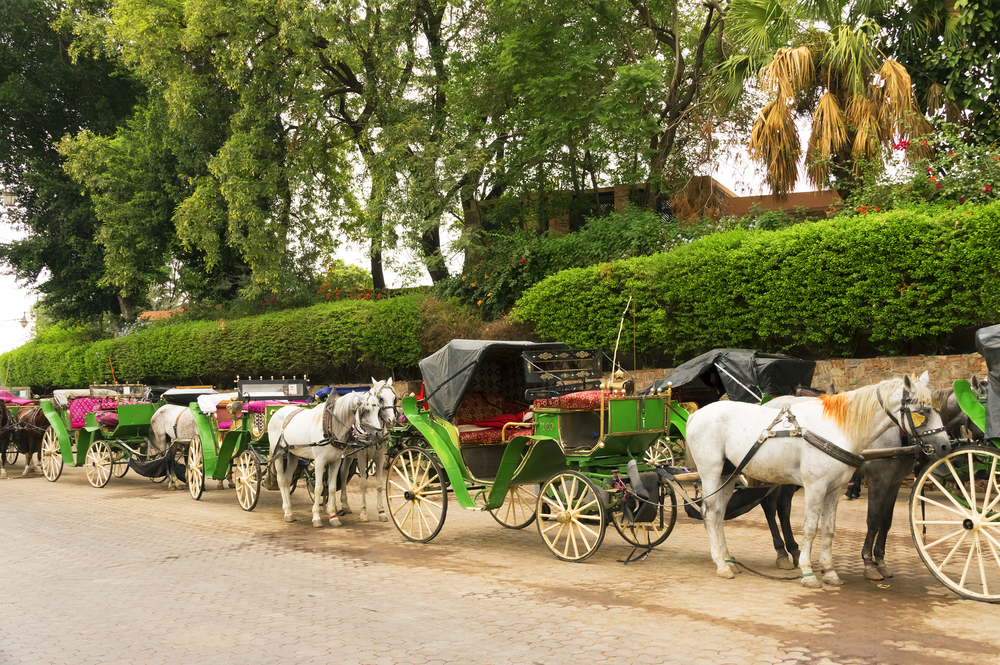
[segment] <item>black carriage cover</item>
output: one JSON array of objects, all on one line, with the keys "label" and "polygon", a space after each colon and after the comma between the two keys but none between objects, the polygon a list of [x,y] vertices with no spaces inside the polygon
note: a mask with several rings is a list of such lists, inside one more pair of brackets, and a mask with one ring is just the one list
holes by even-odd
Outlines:
[{"label": "black carriage cover", "polygon": [[986,415],[986,430],[985,435],[988,440],[1000,436],[1000,325],[995,325],[977,330],[975,337],[977,351],[985,358],[988,369]]},{"label": "black carriage cover", "polygon": [[487,361],[496,362],[501,372],[518,372],[519,396],[523,391],[524,379],[521,355],[523,351],[566,348],[565,343],[536,343],[524,341],[467,340],[456,339],[450,341],[446,346],[419,362],[426,397],[432,414],[447,420],[452,420],[460,402],[482,364]]},{"label": "black carriage cover", "polygon": [[743,349],[722,349],[712,350],[682,364],[669,375],[656,381],[643,392],[647,394],[659,389],[666,389],[669,381],[675,389],[700,379],[709,386],[714,385],[711,374],[716,372],[730,400],[751,403],[760,403],[763,394],[774,396],[792,394],[798,385],[809,386],[812,381],[816,363],[782,354],[773,354]]}]

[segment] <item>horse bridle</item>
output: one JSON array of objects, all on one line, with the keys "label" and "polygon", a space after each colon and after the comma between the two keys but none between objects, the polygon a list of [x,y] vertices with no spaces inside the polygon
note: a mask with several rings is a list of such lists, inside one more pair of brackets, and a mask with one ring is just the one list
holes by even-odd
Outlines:
[{"label": "horse bridle", "polygon": [[[398,397],[393,389],[383,383],[376,393],[374,389],[370,391],[379,403],[379,419],[381,424],[384,430],[388,424],[394,424],[396,417],[396,405],[398,401]],[[386,390],[390,391],[393,397],[393,400],[391,404],[387,406],[381,406],[378,395]],[[391,409],[392,413],[391,418],[384,418],[382,412],[387,409]]]},{"label": "horse bridle", "polygon": [[[924,454],[932,457],[937,456],[933,445],[924,441],[923,437],[946,431],[945,426],[920,432],[916,430],[926,422],[926,413],[932,410],[941,413],[934,397],[929,400],[910,397],[910,392],[903,388],[901,402],[899,410],[900,419],[898,420],[886,406],[882,398],[880,391],[876,390],[876,396],[880,406],[896,426],[919,444],[921,450]],[[916,413],[909,405],[917,405]],[[909,428],[903,425],[900,420],[907,424]]]}]

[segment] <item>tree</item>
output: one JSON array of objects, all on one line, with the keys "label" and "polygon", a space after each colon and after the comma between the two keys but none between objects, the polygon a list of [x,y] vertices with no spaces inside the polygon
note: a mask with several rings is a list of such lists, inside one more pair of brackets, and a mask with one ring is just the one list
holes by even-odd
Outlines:
[{"label": "tree", "polygon": [[[741,82],[756,77],[759,66],[761,88],[768,98],[751,131],[749,144],[750,156],[764,167],[768,184],[777,198],[787,197],[799,180],[800,141],[795,119],[797,115],[811,116],[812,126],[805,159],[807,178],[819,188],[832,182],[843,199],[848,197],[865,165],[883,165],[884,151],[895,143],[917,138],[931,129],[915,103],[909,72],[898,62],[881,56],[877,47],[879,27],[869,16],[885,8],[882,2],[849,3],[842,0],[800,4],[784,0],[733,0],[728,17],[729,42],[744,45],[726,64],[730,76],[740,81],[725,90],[731,100],[743,91]],[[908,157],[926,157],[928,149],[918,143]],[[800,31],[802,20],[813,26],[824,24],[828,29],[813,27]]]},{"label": "tree", "polygon": [[96,320],[111,312],[127,317],[144,301],[141,293],[134,299],[120,297],[115,289],[101,283],[106,256],[101,246],[94,243],[100,226],[88,201],[63,170],[54,142],[65,134],[85,128],[96,134],[111,134],[119,121],[127,116],[144,89],[113,60],[104,57],[74,63],[67,50],[73,41],[69,31],[52,27],[62,5],[38,0],[8,0],[0,32],[0,118],[4,140],[0,142],[0,182],[18,192],[15,222],[29,234],[25,239],[0,245],[0,262],[18,279],[38,286],[41,304],[55,316],[69,320]]},{"label": "tree", "polygon": [[966,132],[966,141],[990,144],[1000,141],[1000,39],[996,17],[1000,16],[1000,3],[993,0],[978,0],[974,3],[962,1],[912,0],[906,3],[892,5],[887,13],[874,15],[882,29],[887,52],[906,65],[912,76],[916,94],[928,113],[942,115],[950,122],[962,124],[971,130]]}]

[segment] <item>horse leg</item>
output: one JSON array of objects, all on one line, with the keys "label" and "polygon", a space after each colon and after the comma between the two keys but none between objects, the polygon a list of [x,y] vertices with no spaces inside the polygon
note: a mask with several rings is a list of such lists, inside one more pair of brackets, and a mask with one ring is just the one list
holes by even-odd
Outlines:
[{"label": "horse leg", "polygon": [[384,507],[385,476],[386,472],[385,465],[385,451],[381,447],[375,456],[376,474],[376,495],[377,509],[380,522],[388,522],[388,517],[385,512]]},{"label": "horse leg", "polygon": [[800,552],[790,520],[791,507],[795,492],[799,489],[799,486],[793,485],[785,485],[778,489],[777,510],[777,516],[782,529],[786,549],[791,557],[792,568],[797,566]]},{"label": "horse leg", "polygon": [[775,518],[777,509],[777,493],[781,488],[775,490],[764,499],[760,505],[765,515],[772,538],[772,543],[777,555],[776,562],[776,566],[781,569],[791,569],[795,566],[789,559],[785,549],[785,544],[781,537],[780,529]]},{"label": "horse leg", "polygon": [[348,504],[347,487],[350,477],[351,460],[355,458],[345,456],[341,458],[339,478],[340,476],[340,488],[341,496],[340,500],[342,507],[338,509],[338,515],[344,515],[353,513]]},{"label": "horse leg", "polygon": [[370,449],[365,449],[359,453],[357,458],[359,477],[359,486],[361,494],[361,509],[359,521],[368,523],[369,519],[367,511],[367,502],[368,480],[367,470],[369,463]]},{"label": "horse leg", "polygon": [[828,491],[823,502],[823,511],[820,518],[821,524],[821,538],[820,561],[823,571],[823,583],[836,586],[842,585],[843,581],[839,577],[833,567],[832,552],[832,546],[835,529],[837,504],[839,500],[839,486]]},{"label": "horse leg", "polygon": [[868,480],[867,532],[862,551],[862,557],[864,565],[864,578],[870,580],[880,580],[885,578],[875,565],[873,554],[873,546],[880,529],[886,507],[887,486],[885,480],[885,465],[882,460],[874,460],[867,463],[862,467]]},{"label": "horse leg", "polygon": [[[333,480],[338,477],[345,460],[341,452],[338,451],[336,459],[332,462],[330,470],[330,483],[328,504],[327,508],[329,515],[329,522],[331,526],[340,527],[342,523],[339,518],[337,499],[337,492]],[[317,501],[321,501],[321,495],[317,493]]]},{"label": "horse leg", "polygon": [[888,570],[884,560],[885,554],[885,546],[888,532],[891,527],[894,509],[894,505],[901,485],[901,481],[890,486],[885,499],[885,506],[882,514],[882,518],[875,544],[874,553],[874,559],[877,571],[885,578],[890,578],[893,576]]},{"label": "horse leg", "polygon": [[811,567],[812,548],[825,498],[825,495],[818,495],[815,489],[811,491],[807,488],[805,492],[805,499],[803,525],[803,539],[798,562],[802,577],[801,581],[802,585],[811,588],[822,588],[822,582],[816,578]]},{"label": "horse leg", "polygon": [[277,455],[273,461],[275,474],[282,500],[282,507],[284,515],[284,521],[288,523],[297,521],[293,515],[291,503],[291,475],[288,471],[294,472],[298,460],[289,454],[286,465],[286,455]]},{"label": "horse leg", "polygon": [[713,560],[717,566],[717,576],[727,579],[732,579],[739,570],[732,561],[726,544],[723,526],[726,506],[733,493],[734,487],[734,481],[730,481],[724,488],[718,489],[721,482],[721,473],[716,481],[716,475],[712,474],[709,481],[702,475],[705,498],[702,503],[703,519],[708,534],[711,554]]}]

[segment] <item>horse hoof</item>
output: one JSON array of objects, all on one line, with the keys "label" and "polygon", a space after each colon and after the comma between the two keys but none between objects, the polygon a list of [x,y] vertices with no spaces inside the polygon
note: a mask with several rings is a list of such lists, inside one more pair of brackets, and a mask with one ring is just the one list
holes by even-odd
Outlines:
[{"label": "horse hoof", "polygon": [[330,518],[329,522],[331,526],[336,527],[340,527],[343,525],[342,524],[339,518],[335,515]]},{"label": "horse hoof", "polygon": [[793,563],[788,556],[783,556],[776,559],[776,567],[783,570],[792,570],[797,566]]},{"label": "horse hoof", "polygon": [[352,514],[352,510],[348,507],[345,506],[342,510],[338,512],[338,515],[345,515]]},{"label": "horse hoof", "polygon": [[379,521],[382,522],[387,522],[388,518],[384,513],[380,512],[379,515]]},{"label": "horse hoof", "polygon": [[741,573],[741,569],[737,566],[735,562],[727,562],[727,565],[734,575],[737,574]]},{"label": "horse hoof", "polygon": [[727,565],[717,571],[717,575],[722,578],[727,579],[735,579],[735,574]]},{"label": "horse hoof", "polygon": [[809,575],[808,577],[802,577],[801,582],[804,587],[816,589],[822,588],[823,584],[822,581],[813,575]]},{"label": "horse hoof", "polygon": [[297,519],[290,515],[286,515],[283,520],[287,523],[292,523],[297,521]]},{"label": "horse hoof", "polygon": [[323,527],[323,523],[322,519],[313,519],[312,524],[315,528],[321,528]]},{"label": "horse hoof", "polygon": [[885,578],[890,578],[894,576],[888,571],[887,567],[883,564],[880,565],[877,565],[877,569],[880,574]]},{"label": "horse hoof", "polygon": [[831,571],[831,572],[824,574],[822,579],[824,584],[835,586],[839,586],[843,585],[843,582],[835,572]]},{"label": "horse hoof", "polygon": [[369,520],[367,514],[363,514],[359,517],[359,521],[362,522],[367,523]]},{"label": "horse hoof", "polygon": [[868,568],[866,567],[863,574],[865,579],[871,580],[875,580],[875,581],[884,579],[884,576],[875,568]]}]

